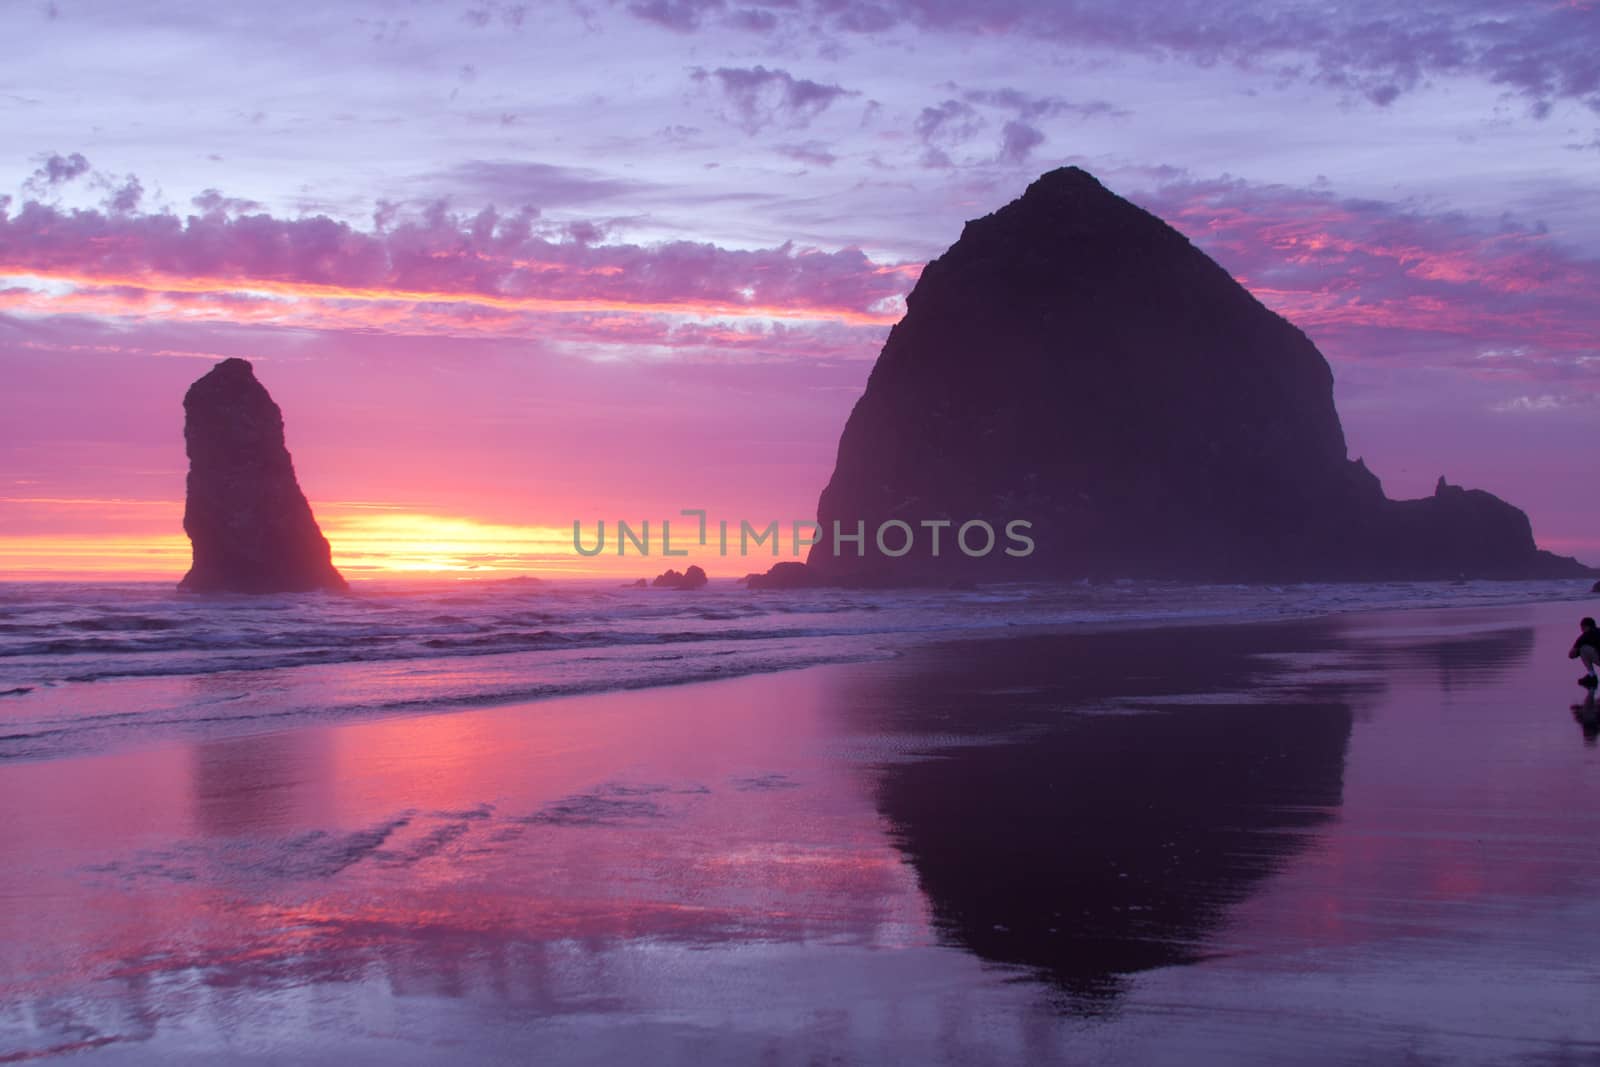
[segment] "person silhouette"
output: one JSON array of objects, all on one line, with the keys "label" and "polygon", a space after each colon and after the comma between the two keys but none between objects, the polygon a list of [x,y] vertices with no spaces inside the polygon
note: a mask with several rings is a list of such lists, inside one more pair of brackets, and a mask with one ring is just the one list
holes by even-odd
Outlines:
[{"label": "person silhouette", "polygon": [[1591,689],[1582,703],[1570,706],[1574,716],[1580,725],[1586,747],[1594,747],[1600,739],[1600,706],[1597,706],[1595,689]]},{"label": "person silhouette", "polygon": [[1580,634],[1569,652],[1569,659],[1581,659],[1586,669],[1586,674],[1579,679],[1579,683],[1593,690],[1600,685],[1600,680],[1596,674],[1596,665],[1600,660],[1600,629],[1597,629],[1595,618],[1585,617],[1580,622]]}]

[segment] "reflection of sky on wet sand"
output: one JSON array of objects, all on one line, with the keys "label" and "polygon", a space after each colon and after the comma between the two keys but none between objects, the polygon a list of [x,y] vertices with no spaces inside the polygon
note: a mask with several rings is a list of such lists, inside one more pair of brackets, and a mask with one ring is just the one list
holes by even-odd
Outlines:
[{"label": "reflection of sky on wet sand", "polygon": [[1565,659],[1572,605],[1484,612],[1415,613],[1250,631],[1263,656],[1244,656],[1229,630],[1155,647],[1132,634],[1093,639],[1051,656],[1018,641],[963,661],[945,654],[447,715],[379,720],[3,768],[0,884],[0,1054],[93,1048],[84,1062],[212,1061],[218,1051],[303,1062],[572,1061],[1035,1060],[1057,1056],[1255,1061],[1421,1056],[1476,1059],[1595,1053],[1600,1027],[1583,1007],[1595,979],[1598,853],[1583,798],[1600,766],[1569,709],[1580,697]]},{"label": "reflection of sky on wet sand", "polygon": [[[376,721],[354,728],[317,728],[5,769],[6,807],[29,813],[0,829],[6,853],[24,860],[2,876],[8,898],[26,903],[0,917],[0,959],[32,1001],[4,1019],[8,1044],[36,1048],[70,1044],[74,1034],[160,1039],[194,1012],[226,1015],[247,1000],[275,1004],[310,986],[377,983],[395,995],[468,996],[556,1015],[634,1004],[641,975],[660,967],[663,990],[672,991],[713,953],[753,960],[785,944],[892,948],[927,942],[924,909],[911,875],[887,841],[858,766],[829,759],[822,675],[800,673],[742,679],[706,690],[684,687],[466,714]],[[323,990],[319,1004],[355,993]]]},{"label": "reflection of sky on wet sand", "polygon": [[1164,1048],[1156,1028],[1184,1027],[1196,1056],[1215,1059],[1242,1043],[1258,1058],[1301,1058],[1309,1046],[1321,1062],[1373,1062],[1405,1056],[1449,1062],[1591,1062],[1600,1056],[1600,1023],[1593,1009],[1600,945],[1600,858],[1591,800],[1600,770],[1600,752],[1586,746],[1569,708],[1580,698],[1565,654],[1583,605],[1550,605],[1488,612],[1419,612],[1351,622],[1342,629],[1360,669],[1381,673],[1384,684],[1366,705],[1353,732],[1344,775],[1344,796],[1335,823],[1261,892],[1241,901],[1213,945],[1220,959],[1193,972],[1170,970],[1146,980],[1123,1026]]}]

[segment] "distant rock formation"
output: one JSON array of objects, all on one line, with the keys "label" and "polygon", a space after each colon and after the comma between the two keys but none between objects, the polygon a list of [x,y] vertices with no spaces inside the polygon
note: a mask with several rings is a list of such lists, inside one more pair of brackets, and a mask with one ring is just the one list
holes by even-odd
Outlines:
[{"label": "distant rock formation", "polygon": [[[1293,580],[1559,577],[1593,573],[1576,561],[1537,549],[1525,513],[1489,494],[1440,483],[1432,497],[1391,502],[1361,461],[1348,458],[1328,363],[1303,332],[1267,308],[1174,228],[1107,190],[1083,169],[1065,168],[1043,175],[1015,202],[966,226],[958,242],[924,269],[843,430],[835,470],[818,503],[822,537],[807,556],[807,579],[830,584],[888,584],[1097,576],[1225,580]],[[769,582],[799,585],[791,564],[779,564]],[[834,523],[861,540],[833,544]],[[1014,520],[1026,540],[1007,537]]]},{"label": "distant rock formation", "polygon": [[708,578],[703,569],[696,565],[690,565],[683,574],[671,568],[657,577],[652,583],[654,587],[684,590],[694,590],[707,585]]},{"label": "distant rock formation", "polygon": [[825,584],[819,572],[798,561],[785,561],[773,565],[769,572],[749,574],[744,582],[750,590],[810,588]]},{"label": "distant rock formation", "polygon": [[194,563],[178,587],[195,592],[273,593],[347,589],[347,584],[331,563],[331,551],[298,484],[285,442],[281,411],[255,377],[250,362],[232,357],[218,364],[191,386],[184,399],[186,449],[190,461],[184,527],[192,543]]}]

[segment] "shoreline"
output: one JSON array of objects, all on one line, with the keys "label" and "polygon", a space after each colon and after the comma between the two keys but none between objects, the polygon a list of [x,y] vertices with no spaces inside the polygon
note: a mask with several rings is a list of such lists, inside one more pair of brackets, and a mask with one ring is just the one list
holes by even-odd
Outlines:
[{"label": "shoreline", "polygon": [[[1560,598],[1543,584],[1519,596],[1483,602],[1312,602],[1290,615],[1281,610],[1295,592],[1368,591],[1370,586],[1308,586],[1276,591],[1269,600],[1244,607],[1223,605],[1213,614],[1198,606],[1160,614],[1150,605],[1118,615],[1115,603],[1097,617],[1069,621],[1029,619],[1024,610],[1037,586],[987,587],[945,606],[978,614],[999,601],[996,615],[976,622],[897,627],[873,614],[859,616],[877,629],[851,629],[849,612],[877,608],[874,600],[846,601],[845,615],[824,615],[818,629],[786,633],[757,618],[746,623],[722,610],[734,597],[654,591],[646,596],[668,607],[721,620],[731,640],[716,632],[684,634],[685,639],[553,644],[549,648],[370,658],[252,666],[198,662],[193,668],[107,675],[56,684],[7,684],[0,698],[0,766],[150,745],[187,737],[243,736],[306,724],[449,714],[612,692],[627,692],[898,656],[929,643],[990,641],[1044,635],[1070,635],[1260,624],[1392,612],[1576,602],[1587,598],[1576,591]],[[1196,591],[1235,592],[1239,587],[1197,586],[1149,588],[1133,584],[1123,587],[1140,596],[1163,597]],[[784,593],[784,610],[819,606],[828,611],[841,610],[829,598]],[[1453,583],[1390,583],[1391,591],[1456,589]],[[908,610],[908,620],[925,617],[928,604],[918,599]],[[213,694],[196,701],[196,685]]]}]

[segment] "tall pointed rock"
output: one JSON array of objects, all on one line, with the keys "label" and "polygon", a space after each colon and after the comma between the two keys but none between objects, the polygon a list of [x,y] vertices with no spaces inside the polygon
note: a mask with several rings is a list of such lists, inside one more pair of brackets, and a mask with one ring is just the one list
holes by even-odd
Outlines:
[{"label": "tall pointed rock", "polygon": [[[1524,513],[1486,493],[1446,486],[1425,500],[1391,502],[1363,463],[1348,458],[1327,361],[1299,329],[1261,304],[1227,272],[1162,220],[1107,190],[1088,172],[1070,167],[1047,173],[1000,211],[967,224],[958,242],[924,269],[842,433],[835,470],[818,503],[823,539],[807,558],[808,581],[876,583],[1101,575],[1198,579],[1431,578],[1461,575],[1527,577],[1586,573],[1576,561],[1537,550]],[[982,559],[963,555],[953,537],[962,522],[982,519],[998,533],[998,545]],[[898,519],[917,535],[913,550],[897,557],[880,552],[873,535],[881,522]],[[1032,555],[1005,556],[1005,525],[1014,519],[1031,522]],[[865,527],[864,546],[832,540],[834,521],[848,534]],[[931,523],[946,521],[938,558],[931,556]],[[906,538],[898,528],[885,541],[896,552]],[[968,543],[983,546],[981,527]]]},{"label": "tall pointed rock", "polygon": [[193,546],[193,564],[179,588],[197,592],[272,593],[346,589],[346,582],[331,563],[331,551],[296,480],[291,458],[286,448],[281,410],[255,377],[250,362],[233,357],[218,364],[191,386],[184,398],[186,451],[190,460],[184,526]]}]

